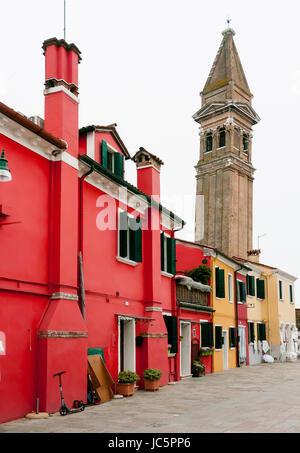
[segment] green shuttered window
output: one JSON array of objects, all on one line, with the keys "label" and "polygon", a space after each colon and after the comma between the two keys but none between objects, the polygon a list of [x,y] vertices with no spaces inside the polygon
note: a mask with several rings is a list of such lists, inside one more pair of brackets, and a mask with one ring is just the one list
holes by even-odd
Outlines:
[{"label": "green shuttered window", "polygon": [[236,344],[236,329],[232,327],[230,327],[229,330],[229,338],[230,348],[235,348]]},{"label": "green shuttered window", "polygon": [[215,350],[222,349],[222,326],[215,326]]},{"label": "green shuttered window", "polygon": [[262,341],[266,340],[266,327],[264,323],[257,323],[257,337],[258,341]]},{"label": "green shuttered window", "polygon": [[255,296],[255,278],[256,277],[247,275],[247,294],[251,296]]},{"label": "green shuttered window", "polygon": [[177,353],[178,351],[178,336],[177,321],[177,317],[175,316],[164,316],[164,320],[167,328],[168,334],[168,344],[172,345],[171,349],[171,353]]},{"label": "green shuttered window", "polygon": [[282,282],[283,281],[279,280],[279,296],[280,300],[283,300],[283,287]]},{"label": "green shuttered window", "polygon": [[265,299],[265,281],[260,279],[258,279],[256,280],[257,290],[257,298],[261,299]]},{"label": "green shuttered window", "polygon": [[161,270],[170,274],[176,275],[176,240],[172,238],[167,237],[162,231],[161,236]]},{"label": "green shuttered window", "polygon": [[108,149],[108,145],[106,141],[102,140],[101,147],[101,162],[102,166],[113,173],[118,177],[122,179],[123,179],[124,175],[124,159],[122,154],[117,152],[114,152]]},{"label": "green shuttered window", "polygon": [[202,323],[201,324],[201,348],[209,347],[213,347],[214,346],[213,335],[213,324],[209,322],[204,322]]},{"label": "green shuttered window", "polygon": [[245,302],[246,300],[246,294],[245,283],[241,281],[237,281],[238,293],[238,301],[241,302]]},{"label": "green shuttered window", "polygon": [[290,302],[293,303],[293,286],[291,285],[289,285],[290,298]]},{"label": "green shuttered window", "polygon": [[253,343],[255,340],[255,335],[254,324],[253,322],[249,322],[248,325],[248,339],[249,343]]},{"label": "green shuttered window", "polygon": [[121,211],[119,214],[119,255],[120,257],[129,259],[136,262],[142,262],[142,223],[140,218],[133,218],[129,217],[127,211]]},{"label": "green shuttered window", "polygon": [[219,298],[225,298],[225,283],[224,270],[217,267],[215,269],[216,291],[216,297]]}]

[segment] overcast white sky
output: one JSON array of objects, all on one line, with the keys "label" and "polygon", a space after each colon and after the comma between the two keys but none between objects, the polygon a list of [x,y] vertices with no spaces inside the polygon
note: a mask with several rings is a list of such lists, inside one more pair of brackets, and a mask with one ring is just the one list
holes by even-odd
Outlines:
[{"label": "overcast white sky", "polygon": [[[300,144],[299,135],[300,69],[299,49],[300,35],[300,0],[279,1],[275,0],[228,1],[176,0],[67,0],[67,41],[75,43],[83,53],[80,68],[80,125],[117,123],[119,132],[132,156],[142,145],[165,162],[161,175],[162,202],[187,221],[187,226],[179,236],[189,240],[194,240],[194,220],[195,168],[199,154],[198,126],[191,117],[200,107],[200,92],[204,85],[221,41],[228,14],[232,20],[231,26],[236,32],[235,41],[250,88],[254,95],[253,106],[261,118],[261,122],[254,128],[253,151],[253,163],[256,170],[254,188],[254,248],[257,248],[257,234],[268,234],[259,240],[262,251],[261,262],[274,266],[300,277],[299,263],[300,245],[298,238],[300,227],[299,214]],[[10,0],[10,2],[1,1],[1,46],[0,99],[9,106],[28,115],[43,115],[44,58],[41,47],[44,40],[54,36],[63,38],[63,0]],[[135,170],[133,162],[127,162],[127,179],[135,184]],[[296,285],[296,303],[300,308],[300,281]]]}]

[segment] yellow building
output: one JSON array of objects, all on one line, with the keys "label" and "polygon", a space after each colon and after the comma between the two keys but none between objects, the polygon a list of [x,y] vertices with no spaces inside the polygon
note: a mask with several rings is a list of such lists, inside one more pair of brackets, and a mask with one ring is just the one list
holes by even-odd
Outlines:
[{"label": "yellow building", "polygon": [[278,360],[283,360],[287,359],[294,360],[297,356],[297,343],[295,307],[294,284],[297,278],[279,269],[271,268],[267,266],[259,265],[267,279],[267,285],[269,309],[269,336],[271,355]]},{"label": "yellow building", "polygon": [[243,272],[240,265],[222,253],[215,250],[214,256],[212,256],[212,279],[211,283],[212,289],[212,308],[216,311],[213,313],[214,335],[214,342],[215,348],[213,358],[213,371],[216,372],[236,367],[237,363],[236,334],[236,315],[235,292],[235,271]]},{"label": "yellow building", "polygon": [[247,263],[247,267],[251,269],[248,273],[247,278],[247,300],[248,334],[249,356],[249,364],[251,365],[262,362],[263,348],[262,342],[266,340],[269,344],[269,333],[270,327],[269,318],[269,310],[267,286],[267,278],[264,274],[261,268],[250,263]]},{"label": "yellow building", "polygon": [[[297,335],[295,309],[294,282],[297,278],[279,269],[259,263],[238,259],[252,270],[248,273],[248,282],[251,276],[255,282],[254,287],[252,281],[251,288],[247,284],[247,294],[249,345],[250,364],[261,362],[264,353],[262,341],[266,340],[269,346],[268,354],[270,354],[277,360],[292,360],[296,358],[297,350]],[[257,281],[262,281],[262,284],[258,284]]]}]

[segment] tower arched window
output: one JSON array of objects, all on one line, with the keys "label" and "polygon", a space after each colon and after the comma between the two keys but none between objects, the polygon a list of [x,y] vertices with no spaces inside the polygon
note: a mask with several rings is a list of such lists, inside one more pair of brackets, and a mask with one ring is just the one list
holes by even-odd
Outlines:
[{"label": "tower arched window", "polygon": [[247,134],[244,133],[243,136],[243,151],[244,153],[248,153],[248,138]]},{"label": "tower arched window", "polygon": [[205,151],[207,152],[212,151],[212,142],[213,144],[212,134],[210,133],[209,132],[206,136],[206,142]]},{"label": "tower arched window", "polygon": [[221,130],[220,128],[219,137],[219,147],[222,148],[220,147],[225,147],[226,145],[226,132],[224,128],[222,128]]}]

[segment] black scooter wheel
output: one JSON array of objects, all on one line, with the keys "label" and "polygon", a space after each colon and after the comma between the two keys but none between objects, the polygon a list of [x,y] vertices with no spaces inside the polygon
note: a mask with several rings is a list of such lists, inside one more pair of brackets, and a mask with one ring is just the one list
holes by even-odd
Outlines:
[{"label": "black scooter wheel", "polygon": [[65,416],[69,413],[68,412],[66,408],[60,408],[60,410],[59,411],[61,416]]}]

